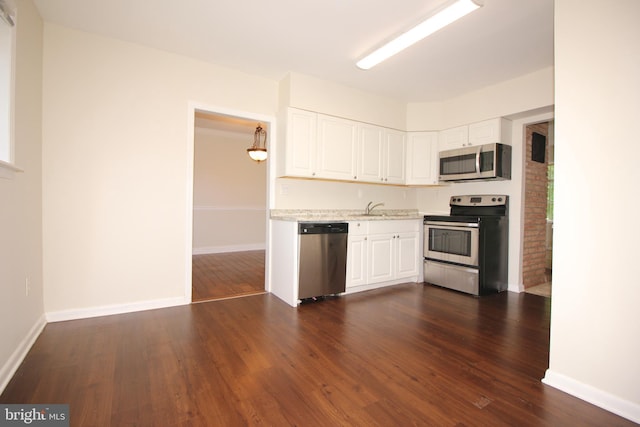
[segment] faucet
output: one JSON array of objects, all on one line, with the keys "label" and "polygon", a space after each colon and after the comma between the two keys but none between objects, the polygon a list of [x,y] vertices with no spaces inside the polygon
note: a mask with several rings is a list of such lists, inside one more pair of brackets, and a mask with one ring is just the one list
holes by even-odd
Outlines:
[{"label": "faucet", "polygon": [[384,206],[384,203],[378,203],[372,206],[371,206],[373,202],[371,201],[370,201],[367,206],[365,210],[365,215],[370,215],[373,210],[374,209],[379,206]]}]

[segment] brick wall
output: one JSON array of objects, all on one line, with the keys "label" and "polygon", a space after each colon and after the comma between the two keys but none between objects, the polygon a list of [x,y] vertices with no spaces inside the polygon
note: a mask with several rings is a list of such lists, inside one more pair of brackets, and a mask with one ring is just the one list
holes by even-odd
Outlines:
[{"label": "brick wall", "polygon": [[548,136],[548,122],[528,126],[526,132],[525,196],[524,205],[525,218],[524,223],[523,283],[525,288],[545,283],[548,279],[545,275],[546,247],[545,243],[546,237],[547,180],[547,168],[549,157],[549,145],[548,137],[545,152],[545,163],[531,161],[532,149],[532,132]]}]

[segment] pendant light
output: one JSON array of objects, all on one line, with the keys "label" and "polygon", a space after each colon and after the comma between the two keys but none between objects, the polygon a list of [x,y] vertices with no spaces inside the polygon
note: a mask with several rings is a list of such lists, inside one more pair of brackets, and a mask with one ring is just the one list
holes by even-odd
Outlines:
[{"label": "pendant light", "polygon": [[266,140],[267,133],[261,126],[260,122],[255,130],[254,137],[254,142],[252,147],[248,148],[247,152],[251,159],[257,162],[265,161],[267,157]]}]

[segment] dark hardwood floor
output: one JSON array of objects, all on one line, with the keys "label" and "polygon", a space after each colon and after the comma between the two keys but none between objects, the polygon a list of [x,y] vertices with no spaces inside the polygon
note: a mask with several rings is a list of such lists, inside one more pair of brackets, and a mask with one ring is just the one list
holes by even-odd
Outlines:
[{"label": "dark hardwood floor", "polygon": [[261,250],[212,254],[192,255],[192,301],[197,302],[263,293],[265,285],[264,275],[265,267],[265,251]]},{"label": "dark hardwood floor", "polygon": [[264,294],[157,310],[48,324],[0,398],[1,403],[69,403],[71,426],[235,426],[256,425],[283,426],[629,426],[635,424],[541,383],[548,363],[550,299],[530,294],[505,293],[478,298],[423,284],[406,284],[312,303],[293,309],[270,294]]}]

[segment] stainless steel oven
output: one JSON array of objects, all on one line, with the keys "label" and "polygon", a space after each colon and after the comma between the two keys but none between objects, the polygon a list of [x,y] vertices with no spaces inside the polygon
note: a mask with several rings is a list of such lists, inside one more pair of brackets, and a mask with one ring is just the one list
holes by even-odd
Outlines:
[{"label": "stainless steel oven", "polygon": [[459,264],[474,266],[478,266],[478,247],[479,231],[478,224],[474,222],[468,223],[463,223],[440,221],[425,221],[425,225],[424,229],[426,237],[424,243],[424,255],[430,259]]},{"label": "stainless steel oven", "polygon": [[480,295],[507,290],[508,254],[508,195],[475,195],[473,196],[453,196],[450,200],[451,216],[432,216],[428,215],[424,217],[424,282],[476,295]]}]

